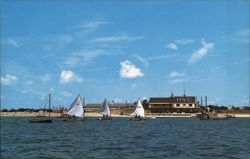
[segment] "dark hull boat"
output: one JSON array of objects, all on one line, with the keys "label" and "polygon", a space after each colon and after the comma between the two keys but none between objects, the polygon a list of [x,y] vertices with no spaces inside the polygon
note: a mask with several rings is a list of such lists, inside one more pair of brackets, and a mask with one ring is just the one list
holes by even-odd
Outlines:
[{"label": "dark hull boat", "polygon": [[97,119],[99,120],[111,120],[113,118],[110,116],[108,117],[101,117]]},{"label": "dark hull boat", "polygon": [[[52,119],[50,119],[50,113],[51,99],[51,95],[50,93],[48,97],[49,103],[49,118],[45,118],[45,114],[43,116],[39,115],[39,117],[29,120],[30,123],[52,123]],[[43,112],[45,113],[45,111]]]},{"label": "dark hull boat", "polygon": [[52,120],[50,119],[33,119],[28,121],[31,123],[52,123]]},{"label": "dark hull boat", "polygon": [[137,117],[133,117],[135,118],[131,118],[130,120],[135,121],[140,121],[145,120],[145,118]]}]

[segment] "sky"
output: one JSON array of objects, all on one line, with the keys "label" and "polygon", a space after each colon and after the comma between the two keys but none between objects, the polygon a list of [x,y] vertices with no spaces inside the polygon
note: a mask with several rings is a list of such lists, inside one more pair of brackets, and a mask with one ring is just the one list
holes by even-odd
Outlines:
[{"label": "sky", "polygon": [[62,106],[68,107],[78,94],[85,98],[86,103],[100,103],[106,98],[117,103],[128,101],[133,103],[137,98],[144,99],[154,97],[169,97],[172,91],[175,96],[182,96],[185,90],[186,95],[195,96],[199,99],[207,95],[209,104],[232,106],[249,106],[249,6],[250,1],[246,0],[233,1],[229,0],[212,1],[208,0],[160,0],[156,1],[146,0],[139,1],[123,0],[119,1],[111,0],[103,1],[99,0],[91,1],[80,0],[66,1],[60,0],[44,1],[40,0],[28,1],[1,1],[1,108],[41,108],[46,101],[48,93],[52,94],[52,107]]}]

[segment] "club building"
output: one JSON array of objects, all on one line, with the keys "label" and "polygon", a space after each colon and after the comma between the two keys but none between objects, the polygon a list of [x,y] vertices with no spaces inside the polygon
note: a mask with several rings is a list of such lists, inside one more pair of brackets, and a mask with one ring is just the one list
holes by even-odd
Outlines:
[{"label": "club building", "polygon": [[179,96],[175,96],[171,95],[170,97],[152,97],[149,99],[148,108],[148,113],[161,113],[178,112],[176,113],[184,112],[189,113],[198,111],[197,110],[199,105],[197,100],[196,97],[192,96],[185,96],[187,95]]}]

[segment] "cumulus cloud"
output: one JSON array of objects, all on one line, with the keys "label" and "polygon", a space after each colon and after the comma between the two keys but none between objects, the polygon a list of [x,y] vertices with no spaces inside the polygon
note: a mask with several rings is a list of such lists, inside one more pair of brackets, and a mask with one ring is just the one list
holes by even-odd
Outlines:
[{"label": "cumulus cloud", "polygon": [[179,48],[175,45],[177,44],[171,43],[169,43],[169,44],[164,47],[166,47],[173,50],[177,50]]},{"label": "cumulus cloud", "polygon": [[206,40],[202,39],[201,41],[202,47],[195,51],[193,53],[188,60],[189,63],[192,64],[203,58],[208,52],[208,50],[213,48],[214,46],[214,44],[212,43],[208,43],[204,41]]},{"label": "cumulus cloud", "polygon": [[1,84],[4,85],[10,85],[14,83],[16,81],[17,81],[18,78],[15,76],[13,76],[8,74],[4,77],[1,77]]},{"label": "cumulus cloud", "polygon": [[120,63],[121,67],[120,72],[120,77],[123,78],[130,78],[128,79],[140,77],[144,76],[144,75],[140,69],[138,68],[136,68],[136,66],[134,64],[127,60],[124,61]]},{"label": "cumulus cloud", "polygon": [[77,75],[73,72],[70,70],[66,71],[68,70],[64,70],[62,71],[61,72],[60,79],[60,83],[63,84],[64,84],[68,83],[72,81],[81,82],[79,83],[83,82],[83,78],[81,78],[81,77]]}]

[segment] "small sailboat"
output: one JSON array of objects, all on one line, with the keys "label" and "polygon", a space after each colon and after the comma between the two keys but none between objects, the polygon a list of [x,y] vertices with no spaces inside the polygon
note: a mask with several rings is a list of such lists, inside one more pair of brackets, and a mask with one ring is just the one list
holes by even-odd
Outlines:
[{"label": "small sailboat", "polygon": [[100,110],[100,114],[104,115],[103,116],[97,119],[100,120],[111,120],[112,118],[111,119],[111,114],[109,106],[107,100],[105,99],[102,105]]},{"label": "small sailboat", "polygon": [[138,99],[135,105],[135,107],[134,112],[129,115],[131,115],[134,117],[130,120],[138,121],[146,119],[145,118],[145,114],[144,109],[140,100],[141,99]]},{"label": "small sailboat", "polygon": [[85,115],[84,114],[83,104],[82,99],[80,95],[78,95],[71,105],[70,106],[70,107],[66,113],[65,112],[66,119],[62,120],[64,121],[68,121],[83,120]]},{"label": "small sailboat", "polygon": [[[44,113],[44,116],[42,116],[35,118],[31,120],[28,121],[31,123],[52,123],[52,119],[50,117],[50,113],[51,99],[51,95],[50,93],[48,97],[49,103],[49,117],[47,118]],[[45,111],[44,112],[45,114]]]}]

